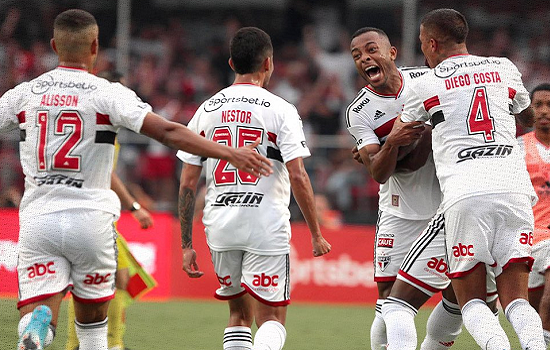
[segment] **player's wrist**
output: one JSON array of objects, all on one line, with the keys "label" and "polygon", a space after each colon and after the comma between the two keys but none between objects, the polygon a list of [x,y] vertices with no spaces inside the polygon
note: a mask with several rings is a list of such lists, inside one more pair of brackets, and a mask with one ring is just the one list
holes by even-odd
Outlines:
[{"label": "player's wrist", "polygon": [[136,201],[135,201],[131,204],[130,209],[130,211],[133,212],[135,212],[141,209],[142,208],[140,204]]}]

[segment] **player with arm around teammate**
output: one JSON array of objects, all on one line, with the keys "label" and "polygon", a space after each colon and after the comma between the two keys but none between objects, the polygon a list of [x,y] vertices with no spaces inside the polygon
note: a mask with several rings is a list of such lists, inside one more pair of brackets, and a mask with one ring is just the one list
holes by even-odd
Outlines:
[{"label": "player with arm around teammate", "polygon": [[498,295],[506,316],[514,328],[523,349],[545,350],[541,321],[535,310],[529,305],[527,287],[530,268],[533,262],[530,243],[521,237],[533,231],[533,214],[531,206],[536,199],[521,151],[515,138],[516,129],[515,120],[511,113],[518,114],[529,106],[529,96],[521,80],[521,75],[513,63],[503,57],[482,57],[469,54],[466,45],[468,26],[463,14],[451,9],[437,9],[423,16],[420,27],[421,48],[430,67],[435,68],[411,85],[412,92],[405,104],[401,119],[405,121],[432,119],[432,145],[437,173],[443,192],[442,207],[445,225],[448,273],[460,306],[464,324],[477,343],[484,349],[510,349],[509,341],[503,329],[486,304],[486,265],[494,266]]},{"label": "player with arm around teammate", "polygon": [[[380,183],[379,200],[379,213],[375,241],[375,280],[378,286],[379,296],[376,307],[376,316],[371,328],[371,348],[378,350],[386,345],[391,336],[400,336],[386,331],[386,324],[382,315],[382,307],[390,293],[398,276],[399,268],[414,241],[426,227],[438,208],[441,199],[441,195],[431,154],[430,126],[420,122],[403,123],[397,118],[408,93],[408,87],[413,81],[429,71],[427,67],[409,68],[398,68],[395,63],[397,49],[392,46],[386,34],[378,28],[366,27],[358,30],[352,35],[351,51],[358,73],[367,83],[347,109],[346,113],[348,130],[354,138],[357,146],[354,150],[354,158],[364,164],[373,178]],[[415,285],[409,288],[419,295],[420,300],[406,299],[411,314],[404,315],[414,317],[416,311],[434,291],[445,289],[450,284],[443,271],[434,270],[435,276],[425,282],[431,285],[429,295]],[[419,144],[414,152],[403,158],[404,149],[410,149],[409,144]],[[424,275],[420,275],[414,270],[408,277],[414,280],[423,279]],[[462,324],[458,320],[458,328]]]},{"label": "player with arm around teammate", "polygon": [[221,158],[251,172],[255,176],[268,175],[271,161],[254,151],[251,146],[237,149],[206,140],[180,124],[169,122],[151,111],[151,107],[137,98],[134,92],[119,84],[114,84],[90,74],[98,54],[98,27],[94,17],[84,10],[69,10],[57,15],[54,24],[54,34],[51,44],[59,59],[59,66],[31,81],[18,85],[0,98],[0,131],[9,130],[19,127],[21,136],[20,151],[25,180],[25,191],[20,207],[20,231],[18,249],[18,269],[19,300],[17,306],[20,312],[18,349],[42,349],[51,343],[58,317],[60,302],[67,290],[71,288],[75,304],[76,328],[81,350],[107,350],[107,307],[114,294],[116,263],[115,232],[112,225],[120,214],[120,202],[110,187],[115,137],[120,127],[125,127],[156,139],[168,146],[211,157]]},{"label": "player with arm around teammate", "polygon": [[[230,313],[228,325],[224,332],[223,349],[282,350],[286,337],[285,323],[287,306],[290,301],[289,259],[290,241],[290,214],[288,208],[291,189],[310,229],[314,257],[329,253],[331,246],[322,236],[317,219],[312,188],[303,164],[303,158],[310,155],[303,132],[300,118],[295,107],[266,89],[273,71],[273,51],[270,36],[256,27],[246,27],[239,30],[231,40],[229,64],[236,74],[234,84],[222,90],[201,105],[190,122],[189,128],[209,139],[231,145],[245,144],[259,137],[262,141],[258,150],[273,160],[273,174],[268,178],[259,178],[246,172],[237,171],[225,162],[208,159],[205,164],[207,190],[203,215],[203,221],[213,264],[220,286],[215,295],[219,299],[228,301]],[[179,151],[177,156],[184,161],[180,186],[179,213],[181,225],[184,271],[192,278],[202,277],[203,273],[197,264],[192,242],[192,227],[196,188],[203,165],[203,158]],[[258,328],[252,343],[251,325],[255,321]]]},{"label": "player with arm around teammate", "polygon": [[533,208],[535,227],[532,236],[527,235],[523,239],[532,240],[533,246],[532,255],[534,259],[533,268],[529,276],[529,302],[538,312],[542,321],[545,342],[548,347],[550,343],[550,83],[537,85],[531,92],[531,107],[534,113],[534,130],[518,138],[519,144],[523,148],[528,172],[538,197],[538,202]]}]

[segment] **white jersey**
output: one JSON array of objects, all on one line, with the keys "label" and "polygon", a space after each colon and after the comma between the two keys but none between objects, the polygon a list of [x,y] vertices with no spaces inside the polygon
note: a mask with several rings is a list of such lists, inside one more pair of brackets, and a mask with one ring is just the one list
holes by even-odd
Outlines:
[{"label": "white jersey", "polygon": [[88,208],[106,211],[118,216],[120,212],[120,201],[114,192],[110,190],[115,138],[120,127],[125,127],[136,132],[140,131],[145,115],[151,110],[150,106],[139,99],[134,92],[118,83],[111,83],[84,70],[64,67],[59,67],[28,82],[23,83],[5,93],[0,99],[0,131],[12,129],[19,127],[21,135],[20,152],[22,166],[25,177],[25,192],[19,209],[22,215],[33,216],[73,208]]},{"label": "white jersey", "polygon": [[[383,144],[391,130],[397,117],[401,112],[404,103],[409,93],[409,87],[414,80],[427,73],[429,69],[425,67],[399,68],[402,79],[402,85],[397,95],[383,95],[376,92],[368,86],[361,89],[356,97],[346,110],[346,120],[348,130],[354,138],[359,149],[371,144]],[[426,164],[415,172],[395,172],[385,183],[380,185],[379,196],[379,209],[401,218],[412,220],[422,220],[431,218],[435,213],[441,201],[441,193],[435,172],[433,159],[430,155]]]},{"label": "white jersey", "polygon": [[516,133],[515,117],[511,114],[517,114],[529,106],[530,102],[529,94],[523,85],[520,73],[514,64],[506,58],[496,57],[483,57],[472,55],[458,55],[447,58],[431,71],[414,82],[402,115],[402,121],[425,120],[431,119],[433,127],[432,135],[433,141],[432,145],[437,173],[443,192],[443,211],[460,200],[467,197],[492,193],[524,193],[536,198],[527,170],[523,154],[515,137]]},{"label": "white jersey", "polygon": [[[306,143],[301,120],[295,107],[281,98],[262,88],[251,84],[234,84],[222,90],[200,106],[188,126],[193,131],[204,136],[208,139],[231,146],[237,147],[249,144],[260,138],[262,142],[257,148],[260,153],[273,161],[273,173],[268,177],[257,178],[245,172],[237,170],[226,161],[210,158],[206,160],[206,179],[207,189],[203,219],[209,247],[215,251],[244,250],[254,253],[268,255],[284,254],[290,252],[290,213],[288,208],[290,201],[290,182],[285,163],[299,157],[308,157],[310,153]],[[198,156],[179,151],[177,156],[186,163],[202,167],[202,159]]]}]

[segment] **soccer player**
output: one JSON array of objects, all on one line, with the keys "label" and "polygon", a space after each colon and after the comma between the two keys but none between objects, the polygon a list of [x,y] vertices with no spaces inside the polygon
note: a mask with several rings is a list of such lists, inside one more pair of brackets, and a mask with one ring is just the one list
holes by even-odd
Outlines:
[{"label": "soccer player", "polygon": [[[290,297],[289,263],[290,215],[288,208],[291,188],[310,230],[314,257],[329,253],[331,246],[322,236],[317,219],[312,188],[302,160],[310,154],[305,140],[301,120],[294,106],[265,89],[273,72],[273,49],[269,35],[255,27],[240,28],[231,40],[229,64],[235,73],[234,84],[219,92],[200,106],[189,124],[189,128],[208,139],[234,146],[246,144],[259,137],[263,140],[257,149],[272,159],[274,173],[268,178],[259,178],[246,172],[233,169],[224,161],[209,159],[205,162],[207,187],[203,221],[213,264],[220,286],[215,295],[219,299],[228,301],[230,313],[228,325],[224,332],[223,349],[228,350],[278,350],[282,349],[286,338],[285,319]],[[179,207],[183,254],[183,270],[192,278],[202,277],[192,243],[192,227],[196,189],[204,159],[181,151],[177,155],[185,163],[181,175]],[[258,329],[252,343],[251,326],[255,319]]]},{"label": "soccer player", "polygon": [[76,328],[81,350],[107,350],[107,311],[110,299],[114,298],[116,263],[115,232],[112,225],[120,214],[120,201],[110,188],[115,136],[120,127],[125,127],[156,139],[168,146],[209,157],[219,158],[249,172],[254,176],[269,175],[271,161],[253,150],[260,140],[252,141],[250,146],[237,149],[204,139],[180,124],[169,122],[151,111],[151,107],[139,99],[134,92],[125,87],[90,74],[98,53],[98,27],[94,17],[86,11],[72,9],[59,14],[54,21],[54,32],[51,44],[59,59],[59,66],[29,82],[23,83],[5,93],[0,99],[0,131],[9,130],[19,127],[21,136],[20,149],[22,166],[25,176],[25,191],[20,207],[20,231],[18,249],[18,267],[19,301],[17,305],[20,312],[18,349],[42,349],[50,344],[53,338],[61,300],[70,287],[75,302]]},{"label": "soccer player", "polygon": [[547,347],[550,343],[550,84],[540,84],[531,91],[531,107],[534,113],[534,130],[517,139],[524,150],[527,167],[531,180],[539,199],[537,203],[533,208],[535,223],[535,227],[532,237],[528,235],[527,239],[532,240],[533,246],[532,255],[534,259],[533,269],[529,276],[529,302],[538,312],[542,320],[544,337]]},{"label": "soccer player", "polygon": [[533,213],[531,207],[536,198],[521,150],[515,137],[516,129],[515,120],[511,113],[518,114],[521,121],[528,122],[529,113],[520,114],[530,105],[529,96],[521,80],[521,75],[510,59],[499,57],[482,57],[469,54],[466,45],[468,27],[465,17],[454,9],[437,9],[426,14],[421,21],[420,34],[421,47],[429,66],[434,69],[413,82],[401,118],[404,122],[432,120],[432,145],[437,173],[443,192],[442,210],[445,222],[448,274],[460,306],[464,324],[477,343],[484,349],[510,349],[510,344],[504,331],[486,304],[486,265],[494,266],[499,297],[506,316],[513,326],[523,349],[546,349],[540,317],[527,301],[529,271],[533,261],[529,236],[533,231]]},{"label": "soccer player", "polygon": [[[392,46],[385,32],[377,28],[367,27],[358,30],[353,34],[350,48],[358,73],[367,83],[347,109],[346,113],[348,130],[355,140],[354,158],[364,164],[373,178],[380,183],[379,200],[379,213],[375,241],[375,279],[380,294],[376,306],[376,315],[371,328],[371,349],[378,350],[388,342],[382,308],[396,280],[400,266],[414,241],[427,226],[441,202],[441,195],[431,152],[430,126],[420,122],[402,123],[397,118],[408,93],[408,87],[413,80],[428,72],[428,68],[398,68],[395,63],[397,49]],[[425,263],[398,278],[406,278],[411,285],[405,284],[410,297],[406,300],[394,299],[391,303],[404,304],[408,312],[403,316],[412,318],[414,331],[414,316],[421,305],[436,291],[445,289],[450,283],[443,270],[433,269],[434,276],[424,274]],[[402,159],[399,152],[405,152],[404,147],[422,138],[415,152]],[[438,222],[431,231],[437,235],[441,226]],[[423,288],[418,285],[418,280],[424,280]],[[424,246],[421,252],[432,254]],[[411,340],[416,348],[416,332],[415,338]],[[458,329],[462,325],[458,319]],[[392,336],[400,337],[399,333]],[[426,240],[431,242],[433,237]]]}]

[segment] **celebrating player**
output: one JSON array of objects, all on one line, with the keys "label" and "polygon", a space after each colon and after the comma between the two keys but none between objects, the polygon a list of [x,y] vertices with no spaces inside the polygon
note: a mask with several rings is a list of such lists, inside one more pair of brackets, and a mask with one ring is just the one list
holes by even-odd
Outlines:
[{"label": "celebrating player", "polygon": [[[314,256],[320,256],[329,252],[332,247],[322,236],[317,219],[312,188],[302,160],[309,155],[300,118],[295,107],[265,89],[273,72],[273,49],[270,37],[259,28],[247,27],[239,30],[231,40],[229,64],[236,74],[234,83],[203,103],[189,123],[189,128],[208,139],[234,146],[247,144],[258,138],[262,140],[257,150],[273,160],[273,175],[268,178],[259,178],[247,172],[235,170],[222,160],[208,159],[205,164],[207,187],[203,221],[214,267],[220,286],[216,293],[216,298],[228,301],[230,310],[229,323],[224,332],[223,349],[251,349],[254,343],[254,350],[281,350],[286,338],[285,322],[287,305],[290,301],[289,259],[290,215],[288,208],[291,189],[310,229]],[[204,159],[181,151],[177,155],[185,163],[181,175],[179,207],[183,254],[183,268],[190,278],[202,277],[192,243],[192,226],[196,189]],[[258,329],[252,343],[251,326],[255,319]]]},{"label": "celebrating player", "polygon": [[22,166],[25,176],[25,191],[20,207],[20,230],[18,252],[19,309],[20,313],[18,349],[41,349],[52,343],[61,300],[67,290],[71,289],[74,297],[77,333],[81,350],[107,350],[107,310],[109,301],[114,296],[116,264],[115,232],[112,224],[120,214],[120,201],[110,187],[115,138],[120,126],[152,137],[173,148],[228,161],[255,176],[269,175],[271,161],[253,150],[260,140],[252,140],[251,145],[237,149],[206,140],[180,124],[169,122],[151,111],[151,107],[139,99],[134,92],[125,87],[90,74],[98,53],[98,27],[94,17],[85,10],[69,10],[57,15],[54,24],[54,35],[51,44],[59,59],[59,66],[29,82],[23,83],[4,94],[0,99],[0,130],[5,131],[19,127],[21,136],[20,149]]},{"label": "celebrating player", "polygon": [[[529,106],[529,96],[521,81],[521,75],[510,59],[499,57],[482,57],[468,54],[466,43],[468,25],[463,15],[453,9],[437,9],[423,16],[420,27],[421,48],[429,65],[433,70],[413,82],[401,117],[403,121],[432,120],[432,145],[437,173],[443,192],[442,210],[445,221],[448,273],[461,308],[464,324],[477,343],[484,349],[510,349],[510,344],[504,331],[486,304],[486,270],[484,264],[494,266],[499,297],[507,318],[514,327],[523,349],[546,350],[540,318],[527,300],[529,271],[532,264],[530,235],[533,231],[533,214],[531,206],[536,198],[522,154],[515,137],[516,130],[514,117],[510,113],[518,114]],[[520,119],[528,117],[525,113]]]},{"label": "celebrating player", "polygon": [[529,302],[538,312],[542,320],[545,343],[550,346],[550,84],[540,84],[531,91],[531,104],[534,114],[534,130],[517,139],[524,150],[527,167],[531,180],[539,199],[533,209],[535,221],[535,228],[531,239],[530,235],[527,239],[532,240],[533,246],[532,255],[534,259],[533,269],[529,277]]},{"label": "celebrating player", "polygon": [[[379,213],[375,241],[375,274],[379,295],[376,306],[376,315],[371,328],[371,349],[378,350],[394,337],[403,338],[398,333],[386,331],[385,319],[382,315],[382,305],[391,301],[387,299],[397,278],[407,281],[403,286],[409,298],[392,298],[390,308],[386,307],[391,321],[405,322],[410,317],[413,328],[406,340],[416,345],[416,333],[414,327],[414,317],[419,307],[436,291],[445,289],[450,283],[443,270],[433,269],[433,275],[427,275],[423,272],[424,266],[433,256],[431,250],[425,248],[436,236],[442,239],[440,222],[436,222],[430,231],[431,237],[423,241],[425,246],[418,248],[423,255],[414,259],[424,262],[397,277],[400,266],[414,241],[427,226],[440,204],[441,194],[436,176],[431,150],[430,126],[420,122],[402,123],[397,118],[407,95],[411,81],[427,73],[428,68],[398,68],[395,64],[397,49],[392,46],[385,32],[376,28],[366,27],[358,30],[352,36],[351,53],[360,76],[368,83],[359,93],[347,109],[347,126],[357,145],[353,156],[365,165],[372,177],[380,183],[379,202]],[[444,311],[436,322],[449,324],[452,329],[461,328],[461,319]],[[402,150],[422,137],[421,142],[414,152],[398,162]],[[396,319],[393,312],[404,304],[407,312]]]}]

